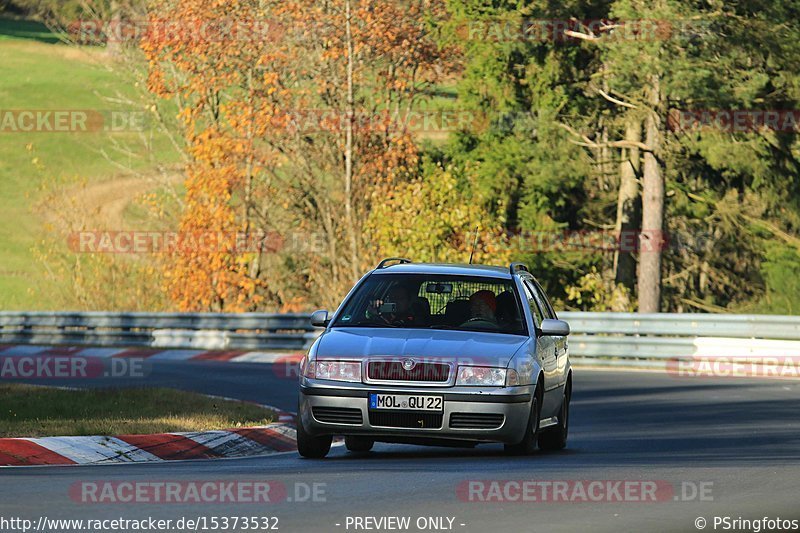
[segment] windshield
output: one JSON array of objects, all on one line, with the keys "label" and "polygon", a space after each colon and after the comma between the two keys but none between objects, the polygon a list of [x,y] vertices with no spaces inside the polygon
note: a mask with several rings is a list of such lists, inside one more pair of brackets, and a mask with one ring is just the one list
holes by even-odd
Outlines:
[{"label": "windshield", "polygon": [[442,329],[527,335],[527,331],[512,280],[475,276],[407,274],[382,274],[370,276],[349,299],[331,327],[374,327]]}]

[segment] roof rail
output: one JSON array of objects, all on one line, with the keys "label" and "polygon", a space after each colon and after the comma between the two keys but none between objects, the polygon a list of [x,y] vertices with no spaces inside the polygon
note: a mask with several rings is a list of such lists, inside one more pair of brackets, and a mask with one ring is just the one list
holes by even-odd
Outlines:
[{"label": "roof rail", "polygon": [[530,272],[530,271],[526,264],[519,262],[512,262],[509,267],[509,271],[512,276],[519,270],[525,271],[526,272]]},{"label": "roof rail", "polygon": [[386,267],[386,263],[396,261],[400,264],[407,264],[413,262],[409,259],[397,257],[389,257],[391,258],[386,258],[381,261],[375,269],[381,269]]}]

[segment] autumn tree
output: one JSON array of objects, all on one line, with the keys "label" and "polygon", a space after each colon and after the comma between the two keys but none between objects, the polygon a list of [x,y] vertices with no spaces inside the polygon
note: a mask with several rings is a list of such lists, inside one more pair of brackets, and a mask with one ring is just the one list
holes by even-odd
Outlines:
[{"label": "autumn tree", "polygon": [[[365,222],[373,204],[381,201],[394,184],[414,174],[418,163],[417,147],[406,123],[409,110],[446,69],[446,58],[435,39],[437,18],[443,14],[443,6],[435,1],[318,2],[303,0],[285,2],[180,0],[154,6],[151,18],[210,24],[219,21],[264,32],[249,40],[244,34],[217,39],[196,39],[187,32],[145,37],[143,47],[151,63],[150,89],[163,96],[179,96],[192,160],[188,168],[187,204],[181,225],[181,231],[218,231],[281,236],[283,251],[225,249],[212,256],[182,249],[169,266],[169,291],[182,308],[251,309],[264,304],[285,309],[298,305],[304,295],[315,294],[312,302],[334,305],[368,263],[374,261],[372,243],[364,237]],[[310,240],[320,245],[305,247]]]},{"label": "autumn tree", "polygon": [[475,178],[457,168],[445,168],[428,160],[423,166],[422,175],[393,188],[383,202],[376,204],[370,214],[368,221],[369,234],[375,239],[381,256],[413,257],[415,261],[430,262],[468,263],[471,257],[475,263],[506,264],[511,260],[511,246],[503,227],[485,208],[486,202],[475,183]]},{"label": "autumn tree", "polygon": [[[240,249],[238,234],[243,231],[246,239],[250,228],[248,214],[250,207],[246,194],[261,161],[255,149],[255,117],[257,113],[268,114],[271,102],[259,97],[275,86],[257,71],[259,61],[267,55],[268,43],[253,24],[264,16],[256,3],[238,3],[180,1],[161,4],[150,13],[149,30],[142,41],[142,47],[151,65],[149,84],[151,91],[163,97],[178,99],[190,160],[187,166],[185,205],[178,230],[181,236],[219,235],[210,248],[193,243],[175,248],[166,265],[167,291],[180,309],[230,311],[253,309],[261,296],[256,293],[258,278],[250,275],[251,265],[259,250]],[[164,19],[173,22],[172,31],[161,31]],[[217,24],[220,20],[239,24],[237,35],[231,26]]]}]

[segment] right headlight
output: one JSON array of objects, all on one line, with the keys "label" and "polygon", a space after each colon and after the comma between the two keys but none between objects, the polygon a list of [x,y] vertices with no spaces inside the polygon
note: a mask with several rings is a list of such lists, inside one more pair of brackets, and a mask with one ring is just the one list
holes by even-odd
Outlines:
[{"label": "right headlight", "polygon": [[509,373],[513,373],[515,381],[519,382],[516,371],[503,368],[486,367],[478,366],[459,366],[455,386],[491,386],[502,387],[507,385],[507,379]]}]

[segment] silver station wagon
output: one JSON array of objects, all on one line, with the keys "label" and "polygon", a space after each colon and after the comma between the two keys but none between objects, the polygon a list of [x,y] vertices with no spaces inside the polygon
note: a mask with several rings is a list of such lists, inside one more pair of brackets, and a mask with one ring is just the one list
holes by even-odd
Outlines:
[{"label": "silver station wagon", "polygon": [[297,440],[301,456],[320,459],[329,452],[333,436],[343,435],[348,451],[368,452],[376,442],[465,446],[488,442],[504,443],[507,453],[530,454],[537,449],[556,450],[566,447],[573,376],[568,356],[569,324],[558,319],[543,290],[524,264],[513,263],[507,268],[478,265],[416,264],[406,259],[389,258],[367,273],[355,286],[332,317],[326,310],[313,313],[312,325],[325,328],[301,363]]}]

